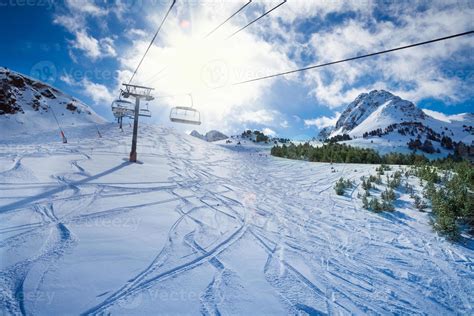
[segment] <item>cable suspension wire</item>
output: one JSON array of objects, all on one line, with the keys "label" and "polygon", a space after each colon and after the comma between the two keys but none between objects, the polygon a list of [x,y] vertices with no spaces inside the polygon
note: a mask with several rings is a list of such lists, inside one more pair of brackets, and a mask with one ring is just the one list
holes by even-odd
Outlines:
[{"label": "cable suspension wire", "polygon": [[53,116],[58,126],[63,143],[67,143],[67,138],[66,138],[63,130],[58,120],[53,108],[48,104],[48,108],[50,109]]},{"label": "cable suspension wire", "polygon": [[226,23],[243,10],[249,5],[252,3],[252,0],[249,0],[246,4],[241,7],[229,17],[224,21],[217,26],[207,34],[204,38],[206,38],[213,34],[216,31]]},{"label": "cable suspension wire", "polygon": [[171,98],[175,98],[181,96],[188,96],[193,93],[191,92],[187,92],[189,93],[180,93],[169,95],[165,95],[155,96],[155,99],[160,99]]},{"label": "cable suspension wire", "polygon": [[232,83],[231,85],[238,85],[267,79],[305,71],[313,69],[332,65],[336,64],[355,60],[374,56],[383,54],[415,47],[446,40],[459,37],[473,34],[474,30],[470,31],[447,36],[426,41],[403,46],[381,51],[363,55],[353,57],[344,59],[306,67],[302,68],[274,74],[270,75],[247,80],[239,82]]},{"label": "cable suspension wire", "polygon": [[128,84],[131,84],[132,81],[141,65],[149,50],[153,44],[164,23],[166,20],[170,12],[174,6],[176,2],[176,0],[173,0],[173,1],[157,30],[152,39],[143,56],[133,74],[130,79]]},{"label": "cable suspension wire", "polygon": [[169,67],[168,65],[164,67],[156,73],[149,78],[143,81],[143,85],[144,83],[145,85],[151,83],[156,81],[152,81],[155,79],[161,74],[166,71]]},{"label": "cable suspension wire", "polygon": [[287,2],[287,0],[283,0],[281,3],[269,10],[262,15],[252,21],[243,27],[233,33],[226,38],[227,39],[229,39],[234,36],[238,33],[242,31],[251,25],[278,8]]}]

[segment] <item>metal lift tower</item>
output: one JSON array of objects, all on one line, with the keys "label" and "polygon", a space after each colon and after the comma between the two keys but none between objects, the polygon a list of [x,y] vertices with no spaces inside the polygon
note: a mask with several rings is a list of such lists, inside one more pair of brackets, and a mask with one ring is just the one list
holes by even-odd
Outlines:
[{"label": "metal lift tower", "polygon": [[142,86],[127,84],[123,84],[125,88],[121,92],[124,98],[134,97],[135,99],[134,123],[133,127],[133,131],[132,144],[129,161],[132,162],[137,162],[137,154],[136,149],[137,145],[138,123],[138,119],[140,115],[140,100],[144,99],[149,102],[155,98],[151,95],[153,88],[146,87]]}]

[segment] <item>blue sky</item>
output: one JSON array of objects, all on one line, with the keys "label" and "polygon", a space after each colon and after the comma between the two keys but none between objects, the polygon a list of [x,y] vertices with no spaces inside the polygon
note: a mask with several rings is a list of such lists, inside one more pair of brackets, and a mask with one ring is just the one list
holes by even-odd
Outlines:
[{"label": "blue sky", "polygon": [[[229,83],[291,69],[457,33],[473,30],[474,3],[470,1],[363,1],[325,0],[317,1],[291,0],[270,15],[229,40],[225,37],[279,1],[255,1],[243,12],[206,40],[202,39],[205,34],[247,1],[178,1],[138,74],[136,83],[154,86],[156,96],[171,96],[157,99],[149,104],[155,116],[149,121],[169,125],[166,114],[171,106],[190,103],[185,93],[192,93],[197,108],[202,111],[204,120],[201,132],[214,128],[233,134],[245,128],[265,129],[285,137],[312,137],[318,129],[334,122],[340,112],[360,93],[376,89],[386,89],[425,108],[449,114],[472,111],[474,75],[474,38],[470,36],[407,51],[252,84],[230,87]],[[0,57],[3,66],[48,82],[85,102],[106,118],[111,119],[110,103],[117,96],[121,82],[128,79],[171,1],[157,0],[96,1],[72,0],[59,2],[48,0],[0,0],[0,25],[3,41]],[[186,132],[189,128],[185,126],[176,126]]]}]

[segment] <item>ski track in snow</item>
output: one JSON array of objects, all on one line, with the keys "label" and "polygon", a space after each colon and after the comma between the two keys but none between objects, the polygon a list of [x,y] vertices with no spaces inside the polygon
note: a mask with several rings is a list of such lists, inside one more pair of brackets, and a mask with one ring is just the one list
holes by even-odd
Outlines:
[{"label": "ski track in snow", "polygon": [[[0,306],[6,314],[47,314],[58,310],[74,314],[94,315],[121,312],[139,314],[151,305],[157,313],[173,313],[175,306],[160,303],[143,294],[177,283],[184,291],[208,279],[194,299],[187,312],[214,315],[239,313],[243,305],[262,312],[274,311],[265,298],[280,301],[280,314],[438,314],[472,314],[474,310],[474,253],[472,248],[446,242],[431,231],[428,215],[404,207],[391,214],[374,214],[362,209],[357,194],[361,176],[373,173],[376,166],[311,163],[279,159],[251,151],[235,151],[181,134],[172,129],[149,126],[141,126],[138,151],[142,164],[132,165],[121,160],[127,156],[130,131],[120,132],[113,126],[106,126],[103,139],[87,138],[65,145],[55,142],[24,145],[13,151],[11,145],[0,145],[0,159],[9,163],[0,170],[0,255],[2,259],[0,275]],[[148,215],[129,236],[147,242],[146,253],[135,260],[133,270],[119,259],[129,256],[126,248],[95,248],[93,239],[107,233],[96,244],[121,236],[111,223],[137,220]],[[115,265],[127,274],[106,274],[107,284],[90,284],[81,298],[67,291],[80,278],[95,281],[94,272],[81,267],[83,251],[94,252],[109,265]],[[344,196],[336,196],[332,186],[342,176],[353,180],[357,185]],[[252,289],[253,279],[245,271],[256,264],[264,281]],[[153,222],[154,214],[174,219],[170,224]],[[155,234],[163,234],[161,243],[153,244]],[[184,277],[197,281],[187,285],[179,283]],[[69,300],[67,305],[52,294],[62,295]],[[225,261],[227,255],[237,256],[238,262]],[[258,254],[267,260],[246,260]],[[68,270],[68,264],[72,262],[79,270]],[[45,301],[46,294],[51,294],[52,301]],[[98,224],[96,231],[89,227]]]}]

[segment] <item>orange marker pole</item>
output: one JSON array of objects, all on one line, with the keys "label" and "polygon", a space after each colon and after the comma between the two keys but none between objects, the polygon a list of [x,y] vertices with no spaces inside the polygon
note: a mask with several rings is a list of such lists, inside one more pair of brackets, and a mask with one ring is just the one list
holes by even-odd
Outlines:
[{"label": "orange marker pole", "polygon": [[60,133],[62,138],[63,143],[67,143],[67,138],[66,138],[64,133],[61,129]]}]

